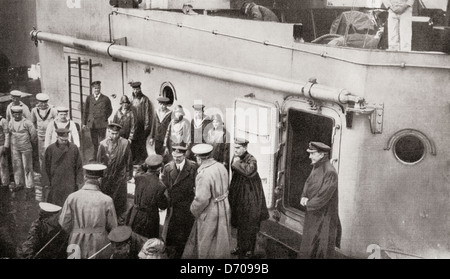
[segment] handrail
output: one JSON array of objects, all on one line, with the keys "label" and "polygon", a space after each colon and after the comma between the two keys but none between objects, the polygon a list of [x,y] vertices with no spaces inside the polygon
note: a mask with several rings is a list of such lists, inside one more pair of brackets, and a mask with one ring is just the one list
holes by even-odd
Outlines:
[{"label": "handrail", "polygon": [[130,13],[122,12],[117,9],[112,12],[113,14],[124,15],[130,16],[143,19],[149,21],[172,25],[181,28],[185,28],[197,31],[208,33],[215,35],[223,36],[229,38],[241,40],[264,45],[266,46],[275,47],[298,52],[305,53],[335,60],[354,64],[358,65],[378,67],[392,67],[407,68],[405,67],[414,68],[443,69],[447,69],[450,70],[450,65],[434,65],[436,66],[420,64],[396,63],[372,63],[360,62],[353,59],[348,59],[333,55],[329,55],[327,52],[323,52],[311,51],[284,45],[275,43],[265,40],[266,41],[257,40],[241,36],[220,32],[216,30],[211,30],[185,25],[182,23],[176,23],[157,19],[153,19],[148,16],[142,16]]}]

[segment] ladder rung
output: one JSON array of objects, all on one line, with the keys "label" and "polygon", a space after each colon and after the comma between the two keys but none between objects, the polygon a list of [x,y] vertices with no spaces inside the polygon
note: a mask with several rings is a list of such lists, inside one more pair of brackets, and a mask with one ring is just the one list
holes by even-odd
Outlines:
[{"label": "ladder rung", "polygon": [[[79,76],[75,75],[69,75],[72,77],[80,78]],[[87,77],[81,77],[83,79],[90,79]]]},{"label": "ladder rung", "polygon": [[[78,87],[81,85],[72,83],[70,85],[78,86]],[[87,88],[91,88],[88,86],[83,85],[80,87]]]},{"label": "ladder rung", "polygon": [[[80,68],[76,67],[71,67],[69,68],[78,70]],[[89,69],[81,68],[82,71],[89,71]]]},{"label": "ladder rung", "polygon": [[[88,63],[88,61],[82,60],[81,59],[80,65],[87,65]],[[71,58],[70,64],[78,64],[78,60],[72,60]]]}]

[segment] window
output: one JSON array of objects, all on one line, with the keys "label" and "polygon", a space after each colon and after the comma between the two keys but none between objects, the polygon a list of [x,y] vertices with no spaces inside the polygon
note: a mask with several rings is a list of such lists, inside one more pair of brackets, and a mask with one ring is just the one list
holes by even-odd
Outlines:
[{"label": "window", "polygon": [[426,135],[420,131],[413,129],[404,129],[397,132],[391,136],[386,145],[385,150],[393,150],[394,157],[400,162],[406,165],[414,165],[422,161],[425,157],[426,153],[436,156],[436,148],[432,140]]},{"label": "window", "polygon": [[398,138],[394,145],[394,153],[397,159],[404,163],[409,164],[414,164],[420,162],[424,158],[425,152],[425,146],[421,139],[414,135],[405,135],[399,138]]},{"label": "window", "polygon": [[172,105],[177,98],[175,89],[173,85],[169,82],[165,82],[161,85],[160,92],[160,96],[169,98],[170,102],[169,101],[169,105]]}]

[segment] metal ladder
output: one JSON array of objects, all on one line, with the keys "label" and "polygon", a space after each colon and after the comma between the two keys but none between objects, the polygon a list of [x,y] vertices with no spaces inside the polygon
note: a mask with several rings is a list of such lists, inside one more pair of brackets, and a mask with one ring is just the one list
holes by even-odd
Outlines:
[{"label": "metal ladder", "polygon": [[82,126],[83,123],[84,101],[88,96],[92,94],[91,84],[92,82],[92,69],[97,66],[101,66],[101,63],[93,64],[92,59],[86,60],[81,59],[80,57],[76,58],[72,58],[68,55],[68,81],[69,103],[69,115],[72,120],[79,125]]}]

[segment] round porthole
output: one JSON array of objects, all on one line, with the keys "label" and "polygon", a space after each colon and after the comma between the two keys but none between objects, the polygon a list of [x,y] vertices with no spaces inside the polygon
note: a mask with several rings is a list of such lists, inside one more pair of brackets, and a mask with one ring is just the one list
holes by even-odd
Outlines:
[{"label": "round porthole", "polygon": [[425,149],[426,151],[425,145],[422,140],[418,137],[414,135],[405,135],[398,138],[394,145],[394,153],[397,159],[406,164],[415,164],[419,162],[424,158],[425,154]]},{"label": "round porthole", "polygon": [[160,92],[160,96],[166,97],[169,98],[169,105],[172,105],[177,98],[176,96],[176,92],[174,86],[169,82],[165,82],[161,85]]}]

